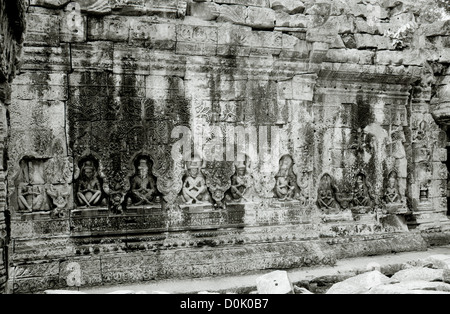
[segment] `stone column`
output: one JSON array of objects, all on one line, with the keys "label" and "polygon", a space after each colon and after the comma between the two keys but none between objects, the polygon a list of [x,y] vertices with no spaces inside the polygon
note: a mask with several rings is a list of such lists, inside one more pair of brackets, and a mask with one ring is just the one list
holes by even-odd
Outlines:
[{"label": "stone column", "polygon": [[412,167],[409,174],[411,183],[410,190],[411,203],[413,211],[413,219],[412,224],[417,226],[421,231],[447,231],[450,225],[450,222],[446,216],[447,210],[447,185],[448,171],[446,166],[447,156],[446,146],[447,140],[445,132],[437,123],[443,122],[442,125],[447,125],[448,105],[448,91],[445,96],[445,85],[438,86],[438,96],[429,102],[432,97],[432,88],[426,83],[414,87],[412,101],[410,106],[411,110],[411,129]]},{"label": "stone column", "polygon": [[6,159],[8,128],[7,114],[11,91],[10,85],[16,73],[19,63],[25,25],[25,1],[21,0],[14,1],[4,0],[0,0],[0,294],[5,292],[6,284],[8,277],[8,257],[10,229],[9,220],[9,214],[7,200]]}]

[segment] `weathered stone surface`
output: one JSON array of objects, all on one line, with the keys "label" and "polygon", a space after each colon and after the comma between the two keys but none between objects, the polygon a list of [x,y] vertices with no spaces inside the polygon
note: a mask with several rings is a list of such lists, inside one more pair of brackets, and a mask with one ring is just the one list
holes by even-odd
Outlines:
[{"label": "weathered stone surface", "polygon": [[390,282],[389,278],[378,271],[374,271],[368,272],[345,280],[341,282],[334,284],[325,294],[360,294],[365,293],[375,287],[386,284]]},{"label": "weathered stone surface", "polygon": [[299,0],[270,0],[270,6],[273,10],[287,12],[285,13],[292,14],[303,13],[304,9],[305,11],[305,6],[303,2]]},{"label": "weathered stone surface", "polygon": [[246,21],[246,25],[253,27],[251,28],[264,29],[273,29],[275,26],[275,13],[273,10],[266,8],[249,7],[248,10],[248,15]]},{"label": "weathered stone surface", "polygon": [[86,41],[86,17],[81,15],[81,9],[78,3],[70,3],[62,14],[60,22],[60,42],[82,42]]},{"label": "weathered stone surface", "polygon": [[436,36],[449,36],[450,34],[450,21],[448,20],[446,21],[438,21],[424,27],[424,31],[425,35],[429,37]]},{"label": "weathered stone surface", "polygon": [[426,281],[441,281],[443,277],[443,269],[417,268],[411,268],[409,269],[402,270],[393,275],[391,280],[396,280],[401,282],[421,280]]},{"label": "weathered stone surface", "polygon": [[118,16],[107,16],[105,17],[88,17],[88,30],[87,35],[88,39],[92,41],[101,40],[106,40],[114,42],[121,42],[129,40],[130,26],[130,19],[126,17]]},{"label": "weathered stone surface", "polygon": [[426,60],[426,56],[419,50],[412,51],[406,51],[402,52],[396,51],[378,51],[376,54],[375,63],[382,65],[393,65],[397,66],[402,65],[408,66],[413,65],[419,66],[423,65]]},{"label": "weathered stone surface", "polygon": [[375,53],[371,51],[362,51],[354,49],[329,49],[326,55],[326,61],[331,62],[343,63],[366,64],[372,64]]},{"label": "weathered stone surface", "polygon": [[277,271],[261,276],[256,279],[257,288],[259,294],[288,294],[293,293],[292,285],[289,279],[286,271]]},{"label": "weathered stone surface", "polygon": [[129,38],[131,43],[134,44],[152,49],[161,50],[174,50],[175,48],[177,39],[176,34],[176,29],[175,25],[167,23],[153,23],[152,21],[148,21],[148,19],[143,19],[130,22],[130,31]]},{"label": "weathered stone surface", "polygon": [[[38,275],[17,277],[17,293],[69,286],[135,282],[145,280],[206,276],[254,270],[331,264],[338,258],[427,249],[420,231],[447,229],[450,225],[446,215],[446,137],[435,121],[446,124],[448,80],[443,79],[449,59],[445,23],[424,24],[420,5],[377,1],[218,0],[214,1],[142,0],[89,0],[81,1],[31,0],[29,9],[30,29],[25,43],[23,72],[13,84],[10,98],[8,85],[0,84],[0,98],[5,103],[0,124],[0,182],[0,208],[11,206],[11,238],[15,246],[10,259]],[[212,141],[227,142],[230,134],[240,137],[251,127],[262,133],[248,139],[256,149],[274,146],[269,155],[249,151],[244,163],[201,161],[202,166],[175,161],[171,151],[178,138],[171,133],[181,127],[196,140],[202,136],[208,149]],[[7,35],[3,37],[0,81],[5,80],[20,53]],[[205,203],[185,204],[194,198],[186,193],[195,176],[205,190],[198,194]],[[46,259],[61,260],[57,272],[40,272],[37,265]],[[136,192],[147,179],[146,196]],[[51,216],[61,206],[63,218]],[[264,144],[265,133],[277,132]],[[44,207],[43,194],[53,208]],[[227,129],[232,125],[245,128],[237,131]],[[94,186],[93,191],[83,190],[83,186]],[[221,155],[219,150],[205,155]]]},{"label": "weathered stone surface", "polygon": [[40,14],[28,13],[27,16],[27,23],[28,27],[27,38],[27,45],[36,46],[49,46],[58,47],[60,44],[59,30],[60,20],[59,16],[55,15],[47,14]]},{"label": "weathered stone surface", "polygon": [[380,50],[387,50],[393,47],[390,39],[386,37],[382,36],[373,35],[367,34],[355,34],[355,38],[356,46],[359,49],[365,49],[372,48]]},{"label": "weathered stone surface", "polygon": [[189,11],[188,15],[202,19],[208,21],[215,20],[220,14],[220,6],[217,4],[213,2],[194,2],[189,5]]},{"label": "weathered stone surface", "polygon": [[422,262],[426,264],[431,264],[432,269],[433,268],[440,269],[450,269],[450,256],[446,255],[432,255],[420,262]]}]

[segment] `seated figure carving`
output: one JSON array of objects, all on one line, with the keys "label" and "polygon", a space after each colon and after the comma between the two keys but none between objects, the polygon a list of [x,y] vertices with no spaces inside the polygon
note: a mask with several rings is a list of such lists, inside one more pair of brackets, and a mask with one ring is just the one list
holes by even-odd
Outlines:
[{"label": "seated figure carving", "polygon": [[400,195],[398,191],[398,183],[396,174],[393,172],[389,175],[388,182],[386,189],[385,198],[386,203],[399,203],[401,200]]},{"label": "seated figure carving", "polygon": [[276,177],[275,193],[277,197],[280,201],[291,200],[295,198],[297,193],[296,178],[292,171],[293,161],[290,156],[284,156],[280,161],[280,168],[279,172]]},{"label": "seated figure carving", "polygon": [[187,174],[184,180],[182,189],[182,193],[184,200],[187,204],[195,204],[207,202],[211,199],[207,188],[205,179],[201,171],[201,167],[202,161],[195,160],[187,163]]},{"label": "seated figure carving", "polygon": [[236,164],[236,173],[232,176],[231,183],[231,188],[230,192],[232,197],[232,200],[236,201],[245,200],[243,201],[248,201],[246,198],[246,192],[248,191],[249,185],[248,181],[247,174],[246,166],[244,162],[240,162]]},{"label": "seated figure carving", "polygon": [[22,210],[27,210],[31,212],[32,211],[33,203],[33,195],[36,195],[33,191],[33,187],[32,186],[27,184],[23,182],[19,184],[18,191],[18,197],[19,209]]},{"label": "seated figure carving", "polygon": [[365,178],[364,174],[361,173],[356,176],[356,180],[353,191],[353,205],[357,207],[364,207],[371,206],[371,200],[368,187]]},{"label": "seated figure carving", "polygon": [[43,211],[48,210],[46,203],[43,186],[36,186],[30,185],[26,183],[20,183],[18,190],[18,199],[19,209],[25,211]]},{"label": "seated figure carving", "polygon": [[78,186],[77,198],[81,205],[87,207],[98,205],[102,196],[100,183],[97,177],[97,173],[93,161],[88,160],[83,163],[81,170],[81,176],[79,181]]},{"label": "seated figure carving", "polygon": [[339,209],[339,205],[337,201],[335,196],[337,191],[337,189],[333,183],[330,174],[324,174],[320,180],[318,192],[317,206],[321,209],[325,211],[326,214],[329,214]]},{"label": "seated figure carving", "polygon": [[132,203],[137,206],[142,205],[151,204],[159,201],[159,197],[157,195],[156,182],[149,171],[150,169],[147,158],[141,157],[138,161],[137,170],[136,175],[132,178],[131,183],[131,189]]}]

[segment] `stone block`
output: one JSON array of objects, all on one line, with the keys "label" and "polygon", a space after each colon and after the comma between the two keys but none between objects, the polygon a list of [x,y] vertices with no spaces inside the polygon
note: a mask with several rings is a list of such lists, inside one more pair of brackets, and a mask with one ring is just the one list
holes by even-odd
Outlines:
[{"label": "stone block", "polygon": [[278,32],[253,31],[251,34],[253,43],[250,50],[251,54],[258,54],[279,55],[282,48],[282,33]]},{"label": "stone block", "polygon": [[286,271],[275,271],[262,276],[261,276],[256,279],[257,289],[259,294],[293,294],[293,288]]},{"label": "stone block", "polygon": [[218,41],[217,54],[220,55],[245,56],[249,56],[251,48],[252,32],[251,28],[246,26],[235,25],[229,24],[225,24],[218,28]]},{"label": "stone block", "polygon": [[30,70],[33,71],[57,71],[66,72],[70,71],[70,50],[68,44],[64,44],[59,47],[37,47],[25,46],[23,49],[22,67],[20,68],[24,71]]},{"label": "stone block", "polygon": [[273,10],[280,11],[287,13],[291,15],[293,14],[302,13],[305,9],[305,5],[302,1],[298,0],[270,0],[270,6]]},{"label": "stone block", "polygon": [[60,16],[50,15],[29,13],[27,16],[27,28],[26,41],[25,45],[38,46],[51,46],[58,47],[60,43],[59,29],[60,21]]},{"label": "stone block", "polygon": [[372,64],[373,57],[375,56],[375,53],[371,51],[366,51],[354,49],[329,49],[326,55],[326,62],[342,63],[363,64]]},{"label": "stone block", "polygon": [[409,50],[405,51],[378,51],[376,54],[375,63],[381,65],[393,65],[397,66],[402,65],[409,66],[413,65],[414,66],[422,66],[426,60],[426,58],[423,53],[419,50]]},{"label": "stone block", "polygon": [[189,4],[188,15],[191,16],[202,19],[202,20],[209,21],[216,20],[220,14],[220,9],[219,5],[214,2],[194,2]]},{"label": "stone block", "polygon": [[205,26],[199,26],[183,24],[177,24],[176,27],[176,34],[177,38],[176,51],[177,54],[194,55],[205,55],[209,56],[212,55],[216,55],[217,49],[218,36],[218,32],[217,27]]},{"label": "stone block", "polygon": [[289,15],[289,14],[282,12],[276,12],[276,19],[275,24],[276,28],[284,27],[288,29],[282,29],[285,31],[290,31],[288,30],[297,31],[302,30],[306,31],[306,29],[312,25],[312,20],[311,16],[309,16],[302,14]]},{"label": "stone block", "polygon": [[[83,12],[91,14],[106,14],[111,12],[111,7],[108,0],[79,0],[75,1],[80,5],[80,8]],[[30,0],[30,6],[40,6],[48,8],[61,8],[73,1],[74,0]]]},{"label": "stone block", "polygon": [[367,23],[367,22],[364,18],[360,17],[359,17],[355,19],[355,33],[364,33],[381,35],[380,32],[380,27],[378,23]]},{"label": "stone block", "polygon": [[304,59],[308,58],[311,45],[304,40],[299,39],[295,36],[284,34],[282,34],[282,49],[279,57],[297,58]]},{"label": "stone block", "polygon": [[11,221],[11,237],[12,239],[25,238],[30,238],[34,236],[33,227],[32,221],[18,221],[15,220]]},{"label": "stone block", "polygon": [[449,255],[441,254],[435,254],[437,255],[432,255],[420,261],[425,265],[427,265],[431,264],[432,268],[437,269],[439,269],[450,270],[450,257]]},{"label": "stone block", "polygon": [[355,32],[355,25],[354,18],[348,15],[342,15],[340,16],[330,16],[324,24],[320,25],[319,29],[324,30],[328,30],[332,32],[337,32],[338,34],[353,33]]},{"label": "stone block", "polygon": [[60,27],[60,42],[82,42],[86,41],[86,25],[87,21],[86,17],[81,15],[80,6],[78,3],[72,2],[65,9],[61,14]]},{"label": "stone block", "polygon": [[219,15],[217,19],[218,22],[230,22],[234,24],[241,25],[247,25],[246,21],[248,16],[248,7],[238,5],[234,6],[226,5],[221,5],[219,8]]},{"label": "stone block", "polygon": [[314,73],[310,75],[297,75],[293,77],[292,84],[293,91],[292,94],[293,100],[299,100],[312,101],[314,96],[314,89],[317,77]]},{"label": "stone block", "polygon": [[155,66],[160,67],[165,65],[165,59],[163,64],[159,62],[152,64],[152,60],[155,61],[154,59],[155,53],[149,49],[133,47],[123,44],[117,44],[114,46],[113,65],[113,72],[116,74],[120,74],[125,73],[143,75],[149,75],[151,72],[151,65]]},{"label": "stone block", "polygon": [[124,42],[128,41],[129,37],[130,29],[130,24],[132,20],[129,17],[117,16],[93,17],[89,16],[88,19],[87,36],[88,40],[93,41],[102,40],[106,40],[114,42]]},{"label": "stone block", "polygon": [[361,294],[367,292],[373,288],[390,282],[390,278],[376,270],[370,272],[364,273],[335,284],[325,293],[328,294]]},{"label": "stone block", "polygon": [[45,126],[60,130],[64,128],[65,106],[63,101],[48,101],[22,100],[16,99],[13,106],[10,111],[11,123],[11,129],[17,130],[21,129],[25,129],[33,127],[41,127]]},{"label": "stone block", "polygon": [[412,267],[414,268],[405,269],[398,272],[394,274],[390,279],[401,282],[414,281],[420,280],[423,281],[438,281],[442,280],[443,276],[443,269],[433,269],[421,267]]},{"label": "stone block", "polygon": [[377,35],[365,34],[355,34],[354,36],[356,44],[357,49],[370,49],[372,48],[380,50],[387,50],[392,48],[392,46],[390,38],[382,36]]},{"label": "stone block", "polygon": [[447,21],[438,21],[428,25],[424,26],[424,32],[425,36],[429,37],[438,36],[449,36],[450,34],[450,20],[445,20]]},{"label": "stone block", "polygon": [[247,18],[245,24],[253,28],[260,29],[273,29],[275,26],[275,22],[276,18],[275,13],[272,9],[255,7],[248,7]]},{"label": "stone block", "polygon": [[165,50],[174,50],[176,45],[176,37],[175,24],[155,24],[150,21],[146,20],[131,20],[130,39],[130,43],[134,45],[140,45],[150,49]]},{"label": "stone block", "polygon": [[83,71],[91,69],[94,70],[107,70],[111,71],[113,68],[113,43],[108,42],[98,41],[99,42],[77,43],[71,45],[72,57],[72,68],[79,71]]},{"label": "stone block", "polygon": [[22,75],[18,76],[14,82],[12,96],[13,99],[28,100],[55,101],[59,100],[63,101],[67,100],[67,75],[64,73],[59,73],[55,72],[51,73],[47,72],[29,72]]},{"label": "stone block", "polygon": [[29,5],[34,6],[41,6],[51,8],[60,8],[66,5],[73,0],[29,0]]},{"label": "stone block", "polygon": [[345,48],[345,46],[341,37],[340,35],[335,32],[326,30],[316,29],[313,30],[309,29],[306,34],[306,39],[308,42],[317,43],[325,43],[329,45],[329,48]]}]

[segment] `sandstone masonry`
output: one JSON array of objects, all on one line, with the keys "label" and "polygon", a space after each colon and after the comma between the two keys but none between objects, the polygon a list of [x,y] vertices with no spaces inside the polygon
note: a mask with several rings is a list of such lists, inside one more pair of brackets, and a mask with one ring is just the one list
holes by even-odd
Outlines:
[{"label": "sandstone masonry", "polygon": [[[23,69],[13,82],[9,113],[8,159],[4,161],[5,197],[10,214],[9,287],[11,293],[27,293],[72,286],[90,286],[170,278],[209,276],[272,268],[282,269],[334,263],[338,258],[425,249],[429,244],[448,243],[450,226],[447,216],[447,127],[449,119],[450,20],[439,2],[379,1],[216,0],[212,1],[174,0],[30,0],[26,5],[27,30],[23,50]],[[194,140],[205,139],[192,160],[174,159],[172,148],[181,140],[172,131],[187,129]],[[241,160],[222,160],[219,145],[231,142]],[[253,150],[234,144],[246,131]],[[21,23],[14,26],[20,44]]]}]

